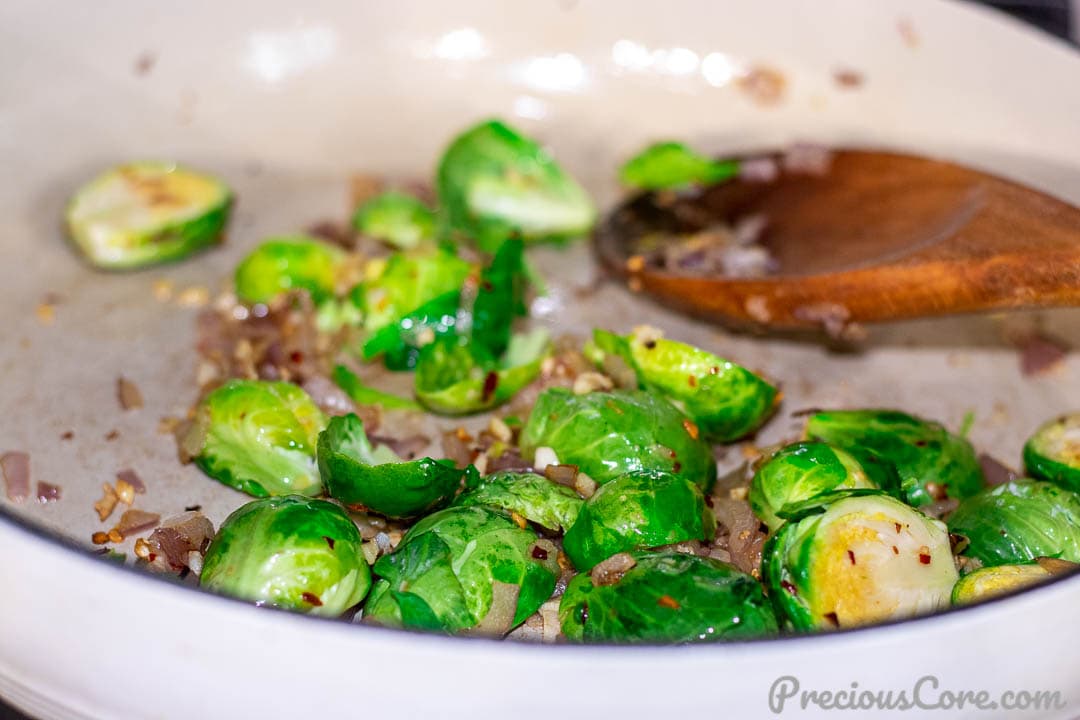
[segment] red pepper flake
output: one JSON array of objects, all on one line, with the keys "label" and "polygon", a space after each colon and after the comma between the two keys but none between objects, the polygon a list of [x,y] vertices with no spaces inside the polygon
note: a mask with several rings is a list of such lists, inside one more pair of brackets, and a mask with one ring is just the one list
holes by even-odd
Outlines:
[{"label": "red pepper flake", "polygon": [[693,440],[697,440],[699,437],[699,430],[697,426],[694,422],[689,419],[684,419],[682,423],[683,427]]},{"label": "red pepper flake", "polygon": [[104,437],[105,441],[110,442],[115,440],[119,438],[120,434],[118,430],[114,429],[108,432]]},{"label": "red pepper flake", "polygon": [[65,441],[70,440],[74,438],[74,432],[69,430],[61,434],[60,438]]},{"label": "red pepper flake", "polygon": [[295,364],[299,364],[304,360],[304,355],[302,351],[296,350],[291,352],[289,357],[291,361]]},{"label": "red pepper flake", "polygon": [[704,495],[704,501],[707,507],[713,508],[715,504],[712,495]]},{"label": "red pepper flake", "polygon": [[680,610],[681,606],[676,600],[669,595],[661,595],[657,602],[659,606],[675,610]]},{"label": "red pepper flake", "polygon": [[698,382],[696,377],[693,375],[688,375],[688,383],[689,387],[693,388],[697,387]]},{"label": "red pepper flake", "polygon": [[484,380],[482,392],[482,401],[485,402],[489,401],[493,395],[498,385],[498,374],[494,371],[489,371],[485,377]]},{"label": "red pepper flake", "polygon": [[853,551],[849,549],[848,551],[847,549],[847,554],[852,565],[856,565],[856,560],[855,555]]},{"label": "red pepper flake", "polygon": [[919,560],[921,564],[928,565],[931,563],[931,559],[930,551],[928,547],[924,545],[919,548]]},{"label": "red pepper flake", "polygon": [[893,545],[892,548],[893,551],[895,555],[899,555],[900,554],[899,550],[897,546]]},{"label": "red pepper flake", "polygon": [[835,627],[839,627],[839,622],[837,613],[833,612],[828,612],[823,617]]},{"label": "red pepper flake", "polygon": [[673,472],[677,473],[680,472],[680,471],[682,467],[681,462],[677,461],[673,464]]},{"label": "red pepper flake", "polygon": [[329,548],[329,549],[333,550],[335,546],[335,540],[328,536],[323,536],[323,538],[326,542]]},{"label": "red pepper flake", "polygon": [[548,551],[541,547],[536,545],[534,545],[531,552],[532,557],[539,560],[546,560],[549,555]]},{"label": "red pepper flake", "polygon": [[493,284],[487,280],[483,280],[480,285],[480,288],[484,291],[491,292],[494,288]]},{"label": "red pepper flake", "polygon": [[323,605],[323,604],[320,598],[312,593],[308,592],[303,592],[301,598],[307,603],[314,606],[318,607]]},{"label": "red pepper flake", "polygon": [[901,524],[897,522],[898,523],[894,523],[895,531],[898,535],[900,533],[902,529],[902,525]]},{"label": "red pepper flake", "polygon": [[784,580],[781,583],[781,587],[791,595],[797,597],[798,593],[797,589],[791,582]]}]

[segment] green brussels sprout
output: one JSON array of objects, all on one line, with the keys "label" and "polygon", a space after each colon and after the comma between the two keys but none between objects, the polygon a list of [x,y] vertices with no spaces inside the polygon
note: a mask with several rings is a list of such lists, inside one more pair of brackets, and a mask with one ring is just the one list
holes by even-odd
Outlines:
[{"label": "green brussels sprout", "polygon": [[503,354],[509,346],[515,317],[527,315],[524,299],[527,283],[522,242],[515,238],[504,241],[490,263],[482,272],[470,314],[471,325],[470,336],[473,343],[492,356],[497,357]]},{"label": "green brussels sprout", "polygon": [[472,238],[483,252],[494,252],[506,238],[516,234],[528,243],[544,241],[561,241],[585,235],[591,230],[596,218],[596,210],[587,194],[537,143],[496,119],[475,125],[454,139],[440,160],[437,173],[437,188],[446,231]]},{"label": "green brussels sprout", "polygon": [[1024,446],[1023,453],[1024,462],[1028,473],[1035,478],[1049,481],[1071,490],[1080,492],[1080,412],[1062,416],[1046,423],[1040,427]]},{"label": "green brussels sprout", "polygon": [[511,512],[553,531],[564,532],[573,525],[583,505],[583,501],[574,490],[554,482],[541,475],[528,472],[499,471],[478,479],[467,485],[466,490],[454,500],[453,506],[467,506],[482,505]]},{"label": "green brussels sprout", "polygon": [[318,304],[334,296],[340,268],[345,256],[343,250],[310,237],[298,235],[273,238],[264,241],[241,261],[235,270],[235,286],[238,299],[249,304],[269,302],[279,295],[291,290],[300,289],[308,291],[313,301]]},{"label": "green brussels sprout", "polygon": [[854,454],[861,460],[860,451],[871,451],[894,465],[902,483],[904,497],[913,507],[929,504],[938,499],[934,486],[945,491],[949,497],[962,499],[978,493],[985,485],[981,469],[971,444],[963,438],[948,432],[941,424],[891,410],[820,411],[810,417],[807,426],[808,440],[825,442]]},{"label": "green brussels sprout", "polygon": [[949,536],[944,524],[932,519],[889,495],[879,493],[846,496],[818,509],[822,511],[785,524],[767,542],[763,551],[762,575],[779,617],[796,630],[847,628],[928,613],[948,607],[952,589],[958,577],[951,550]]},{"label": "green brussels sprout", "polygon": [[448,508],[425,517],[410,529],[394,553],[379,558],[373,570],[381,578],[365,608],[364,620],[382,625],[456,633],[464,631],[501,636],[530,616],[552,595],[559,571],[554,544],[538,538],[531,529],[520,527],[502,512],[482,506]]},{"label": "green brussels sprout", "polygon": [[364,315],[364,330],[371,334],[401,318],[432,300],[447,293],[458,292],[473,269],[472,265],[447,249],[396,253],[389,258],[382,272],[377,278],[362,283],[358,299]]},{"label": "green brussels sprout", "polygon": [[598,483],[605,483],[617,477],[639,471],[656,471],[674,474],[697,483],[707,494],[716,478],[716,465],[710,446],[700,437],[697,427],[664,398],[642,391],[594,392],[578,395],[566,388],[549,388],[539,395],[521,435],[521,448],[526,458],[533,459],[538,447],[548,447],[554,450],[560,462],[575,465]]},{"label": "green brussels sprout", "polygon": [[625,186],[647,190],[673,189],[692,185],[711,185],[730,179],[738,174],[740,166],[738,160],[716,160],[698,154],[683,143],[669,141],[652,144],[626,162],[619,171],[620,180]]},{"label": "green brussels sprout", "polygon": [[205,473],[224,484],[256,497],[297,493],[312,496],[322,492],[322,485],[316,464],[315,454],[318,435],[326,425],[328,419],[302,389],[290,383],[252,380],[231,380],[205,396],[197,408],[194,422],[182,444]]},{"label": "green brussels sprout", "polygon": [[221,241],[233,199],[231,190],[217,179],[168,162],[137,162],[123,165],[107,170],[80,188],[71,199],[65,211],[65,221],[69,238],[90,264],[103,269],[132,269],[181,259]]},{"label": "green brussels sprout", "polygon": [[752,480],[749,493],[749,502],[755,514],[774,532],[784,522],[777,514],[793,504],[813,499],[825,493],[844,489],[867,488],[898,492],[900,483],[893,470],[894,483],[882,488],[851,454],[823,443],[801,442],[784,447],[767,460],[759,467]]},{"label": "green brussels sprout", "polygon": [[436,224],[435,213],[416,197],[403,193],[391,191],[380,194],[361,205],[354,214],[352,223],[355,230],[362,234],[387,243],[399,249],[413,249],[425,242],[434,240]]},{"label": "green brussels sprout", "polygon": [[560,602],[559,615],[562,632],[570,642],[634,643],[694,643],[757,638],[777,634],[776,620],[758,581],[727,564],[712,559],[674,552],[649,553],[640,552],[631,554],[636,564],[612,584],[596,584],[588,574],[579,574],[571,580]]},{"label": "green brussels sprout", "polygon": [[453,290],[437,296],[396,321],[384,326],[372,334],[362,345],[361,354],[366,361],[381,356],[387,368],[393,370],[410,370],[416,367],[422,346],[444,336],[453,334],[458,323],[460,290]]},{"label": "green brussels sprout", "polygon": [[985,566],[1028,563],[1039,557],[1057,558],[1080,563],[1080,494],[1048,482],[1021,480],[998,485],[963,501],[947,520],[950,532],[968,538],[969,544],[962,554],[979,560]]},{"label": "green brussels sprout", "polygon": [[338,365],[333,369],[332,378],[334,383],[346,393],[352,401],[358,405],[377,406],[390,410],[421,410],[419,404],[412,400],[373,388],[363,383],[357,375],[343,365]]},{"label": "green brussels sprout", "polygon": [[575,522],[565,534],[563,545],[564,551],[579,571],[588,571],[600,562],[619,552],[654,548],[691,540],[712,541],[716,530],[716,520],[699,487],[685,478],[658,472],[636,472],[619,477],[599,487],[585,503]]},{"label": "green brussels sprout", "polygon": [[953,605],[957,606],[973,604],[1039,584],[1048,580],[1053,574],[1036,563],[1029,564],[1007,565],[979,568],[959,579],[952,591],[951,600]]},{"label": "green brussels sprout", "polygon": [[505,356],[497,363],[481,348],[464,338],[456,336],[444,336],[422,348],[416,367],[415,388],[417,398],[425,407],[433,412],[446,415],[470,414],[490,409],[505,403],[539,375],[542,362],[550,353],[551,347],[547,331],[541,327],[531,332],[513,336]]},{"label": "green brussels sprout", "polygon": [[200,582],[208,590],[265,605],[321,616],[335,617],[361,602],[371,586],[371,573],[361,548],[362,539],[355,525],[340,507],[330,502],[293,495],[251,501],[231,514],[224,522],[206,552]]},{"label": "green brussels sprout", "polygon": [[[364,431],[362,422],[354,413],[332,418],[318,438],[317,453],[319,469],[329,495],[349,506],[361,506],[391,518],[408,518],[425,514],[447,503],[459,489],[466,471],[456,468],[451,460],[435,460],[429,457],[405,462],[386,446],[372,447]],[[469,471],[475,475],[475,468],[469,465]]]},{"label": "green brussels sprout", "polygon": [[604,354],[618,355],[636,372],[640,386],[668,397],[696,423],[706,438],[715,442],[730,442],[748,434],[759,427],[772,412],[778,399],[777,389],[741,366],[690,345],[657,337],[652,328],[639,328],[625,338],[603,330],[595,330],[593,343],[587,350],[588,355],[602,367]]}]

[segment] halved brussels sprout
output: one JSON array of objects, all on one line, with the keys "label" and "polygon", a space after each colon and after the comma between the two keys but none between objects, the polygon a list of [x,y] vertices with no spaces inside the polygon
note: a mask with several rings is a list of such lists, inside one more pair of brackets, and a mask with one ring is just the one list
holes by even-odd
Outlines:
[{"label": "halved brussels sprout", "polygon": [[968,538],[969,544],[962,554],[979,560],[985,566],[1028,563],[1039,557],[1057,558],[1080,563],[1080,495],[1049,482],[1021,480],[996,486],[964,501],[947,519],[950,532]]},{"label": "halved brussels sprout", "polygon": [[453,502],[453,506],[466,506],[483,505],[514,513],[553,531],[565,532],[576,520],[584,502],[574,490],[554,482],[541,475],[525,472],[500,471],[472,481],[461,495]]},{"label": "halved brussels sprout", "polygon": [[652,328],[640,328],[624,337],[602,330],[594,330],[594,340],[587,352],[595,362],[602,365],[605,353],[619,355],[635,371],[642,387],[664,395],[675,402],[698,426],[708,439],[717,442],[731,442],[758,428],[775,408],[777,397],[776,388],[742,367],[713,354],[684,343],[663,339]]},{"label": "halved brussels sprout", "polygon": [[448,508],[425,517],[410,529],[394,553],[381,557],[373,567],[380,579],[365,608],[364,620],[391,627],[402,627],[454,633],[468,631],[480,634],[503,635],[531,615],[552,594],[559,571],[556,547],[548,541],[539,539],[531,529],[520,527],[502,512],[481,506]]},{"label": "halved brussels sprout", "polygon": [[578,395],[566,388],[548,388],[538,397],[521,436],[521,448],[526,458],[533,458],[538,447],[552,447],[560,462],[575,465],[598,483],[605,483],[617,477],[639,471],[656,471],[670,473],[690,480],[708,492],[716,478],[716,464],[710,447],[700,435],[697,426],[662,397],[643,391],[592,392]]},{"label": "halved brussels sprout", "polygon": [[761,571],[778,615],[796,630],[845,628],[919,615],[946,608],[958,576],[945,526],[884,493],[844,497],[826,506],[823,511],[786,524],[765,544]]},{"label": "halved brussels sprout", "polygon": [[339,365],[334,368],[332,379],[349,397],[356,405],[377,406],[390,410],[421,410],[420,405],[412,400],[379,390],[367,385],[354,373],[343,365]]},{"label": "halved brussels sprout", "polygon": [[416,197],[404,193],[391,191],[380,194],[366,202],[357,209],[353,217],[353,228],[362,234],[385,242],[399,249],[412,249],[427,241],[431,241],[435,239],[436,220],[435,213]]},{"label": "halved brussels sprout", "polygon": [[683,143],[669,141],[656,143],[647,147],[625,163],[619,171],[620,181],[626,186],[647,190],[673,189],[693,185],[711,185],[730,179],[738,174],[740,166],[738,160],[717,160],[700,155]]},{"label": "halved brussels sprout", "polygon": [[793,504],[803,502],[835,490],[862,488],[880,489],[895,492],[899,491],[898,480],[885,487],[879,486],[854,457],[846,452],[823,443],[802,442],[784,447],[767,460],[759,467],[752,480],[749,493],[749,501],[754,512],[773,532],[784,522],[777,514]]},{"label": "halved brussels sprout", "polygon": [[437,190],[447,230],[473,239],[481,250],[493,253],[506,238],[516,234],[529,243],[549,240],[560,241],[586,235],[595,223],[596,211],[587,193],[536,143],[498,120],[490,120],[474,126],[454,139],[440,160],[437,175]]},{"label": "halved brussels sprout", "polygon": [[314,615],[336,617],[363,600],[371,584],[370,570],[361,549],[362,539],[355,525],[338,505],[326,501],[292,495],[251,501],[232,513],[224,522],[206,552],[200,582],[203,587],[211,591],[267,605]]},{"label": "halved brussels sprout", "polygon": [[[329,495],[349,506],[362,506],[377,513],[394,518],[408,518],[425,514],[447,503],[459,489],[466,472],[455,467],[452,461],[427,458],[405,462],[386,446],[372,447],[364,431],[362,422],[354,413],[333,418],[318,438],[317,452],[319,469]],[[475,475],[475,468],[469,465],[469,471]]]},{"label": "halved brussels sprout", "polygon": [[572,642],[655,643],[695,643],[756,638],[777,634],[777,623],[759,582],[729,565],[712,559],[674,552],[650,553],[632,553],[635,564],[613,583],[596,585],[588,574],[579,574],[571,580],[560,602],[559,615],[563,634]]},{"label": "halved brussels sprout", "polygon": [[601,486],[585,503],[575,522],[565,534],[563,545],[564,551],[579,571],[590,571],[596,564],[619,552],[649,549],[691,540],[712,541],[716,530],[716,520],[699,487],[685,478],[658,472],[639,472],[624,475]]},{"label": "halved brussels sprout", "polygon": [[79,189],[66,207],[65,218],[69,238],[93,266],[109,269],[132,269],[180,259],[221,241],[233,198],[232,192],[220,180],[168,162],[139,162],[122,165],[104,172]]},{"label": "halved brussels sprout", "polygon": [[423,345],[455,332],[459,319],[460,290],[454,290],[442,294],[426,302],[416,309],[374,332],[362,345],[361,354],[366,361],[382,355],[386,368],[393,370],[413,370],[419,359],[420,349]]},{"label": "halved brussels sprout", "polygon": [[231,380],[205,396],[198,406],[194,423],[182,443],[198,466],[208,475],[231,487],[257,497],[292,494],[317,495],[323,490],[315,459],[316,439],[327,422],[327,418],[302,389],[290,383],[253,380]]},{"label": "halved brussels sprout", "polygon": [[315,303],[320,303],[334,296],[340,268],[346,254],[340,249],[308,236],[297,235],[272,238],[261,243],[240,262],[235,271],[235,287],[238,298],[245,303],[268,303],[280,294],[297,289],[307,290]]},{"label": "halved brussels sprout", "polygon": [[542,362],[550,353],[551,347],[547,331],[541,327],[531,332],[513,336],[505,356],[499,361],[493,360],[484,350],[465,338],[454,336],[444,336],[422,348],[416,367],[415,388],[417,397],[424,406],[434,412],[446,415],[470,414],[490,409],[505,403],[539,375]]},{"label": "halved brussels sprout", "polygon": [[426,303],[447,293],[459,292],[465,280],[473,270],[473,266],[450,251],[441,249],[396,253],[389,258],[382,272],[377,278],[364,282],[358,292],[360,305],[364,314],[364,329],[371,334],[422,307]]},{"label": "halved brussels sprout", "polygon": [[524,302],[527,283],[522,241],[515,238],[504,241],[489,265],[482,271],[472,306],[464,309],[468,314],[471,325],[469,332],[471,341],[495,358],[506,352],[511,340],[514,318],[528,314]]},{"label": "halved brussels sprout", "polygon": [[976,603],[1042,583],[1052,577],[1052,573],[1035,563],[1029,564],[1007,565],[979,568],[961,578],[952,589],[951,600],[953,605],[967,605]]},{"label": "halved brussels sprout", "polygon": [[1071,490],[1080,492],[1080,412],[1059,417],[1042,425],[1026,443],[1023,452],[1024,462],[1028,473],[1038,479],[1048,480]]},{"label": "halved brussels sprout", "polygon": [[893,410],[820,411],[810,417],[806,429],[808,439],[825,442],[855,454],[860,450],[869,450],[893,464],[900,476],[906,501],[916,507],[934,502],[942,490],[950,497],[962,499],[978,493],[985,485],[981,469],[971,444],[963,438],[948,432],[941,424]]}]

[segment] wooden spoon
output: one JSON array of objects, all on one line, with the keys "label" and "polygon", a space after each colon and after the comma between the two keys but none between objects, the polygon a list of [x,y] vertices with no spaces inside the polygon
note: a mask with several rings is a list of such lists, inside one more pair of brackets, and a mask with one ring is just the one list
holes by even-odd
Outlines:
[{"label": "wooden spoon", "polygon": [[[608,268],[627,279],[630,287],[692,314],[733,324],[783,329],[823,327],[834,335],[857,323],[1011,308],[1080,305],[1080,210],[1061,201],[1009,181],[946,162],[884,152],[837,151],[827,172],[819,175],[784,172],[771,183],[740,179],[687,194],[649,193],[635,197],[606,217],[595,235],[597,253]],[[777,262],[777,272],[762,277],[740,278],[670,269],[641,249],[658,238],[699,233],[719,223],[731,224],[756,213],[765,216],[766,228],[759,240]]]}]

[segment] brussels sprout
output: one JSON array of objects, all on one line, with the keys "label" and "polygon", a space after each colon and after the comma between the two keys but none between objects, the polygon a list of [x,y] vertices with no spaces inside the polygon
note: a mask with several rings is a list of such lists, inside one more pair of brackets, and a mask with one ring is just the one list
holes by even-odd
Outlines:
[{"label": "brussels sprout", "polygon": [[1080,495],[1048,482],[1022,480],[1007,483],[988,489],[962,502],[948,518],[949,531],[967,538],[970,544],[962,554],[977,559],[985,566],[1028,563],[1039,557],[1057,558],[1080,563]]},{"label": "brussels sprout", "polygon": [[632,472],[647,470],[671,473],[690,480],[708,492],[716,478],[716,466],[711,450],[693,423],[663,398],[643,391],[594,392],[578,395],[565,388],[548,388],[538,397],[521,436],[521,448],[526,458],[533,458],[538,447],[551,447],[561,462],[576,465],[599,484]]},{"label": "brussels sprout", "polygon": [[563,635],[572,642],[657,643],[693,643],[756,638],[776,634],[777,623],[759,582],[729,565],[712,559],[674,552],[631,554],[636,564],[612,584],[595,584],[588,574],[579,574],[571,580],[560,602],[559,615]]},{"label": "brussels sprout", "polygon": [[540,328],[529,333],[513,336],[504,358],[496,362],[481,348],[462,337],[445,336],[423,347],[416,368],[415,387],[417,397],[424,406],[434,412],[446,415],[470,414],[493,408],[506,402],[538,376],[543,359],[550,354],[550,341],[546,329]]},{"label": "brussels sprout", "polygon": [[437,173],[437,190],[447,231],[472,238],[482,250],[493,253],[508,236],[518,235],[527,242],[560,241],[586,235],[591,229],[597,215],[588,194],[536,143],[496,119],[477,124],[454,139],[441,158]]},{"label": "brussels sprout", "polygon": [[356,405],[378,406],[386,409],[409,410],[420,410],[420,405],[411,400],[367,386],[353,372],[343,365],[337,365],[332,374],[332,379],[349,397]]},{"label": "brussels sprout", "polygon": [[1080,492],[1080,413],[1072,413],[1052,420],[1042,425],[1026,443],[1023,452],[1024,462],[1028,473],[1036,478],[1050,481],[1074,491]]},{"label": "brussels sprout", "polygon": [[740,165],[737,160],[715,160],[698,154],[684,144],[676,142],[660,142],[649,146],[624,164],[619,172],[620,180],[626,186],[647,190],[658,190],[684,187],[690,185],[711,185],[730,179],[738,174]]},{"label": "brussels sprout", "polygon": [[235,285],[238,298],[245,303],[268,303],[281,293],[296,289],[307,290],[316,304],[334,295],[339,269],[345,254],[338,248],[313,238],[299,235],[274,238],[264,241],[241,261],[235,271]]},{"label": "brussels sprout", "polygon": [[471,309],[471,324],[470,335],[472,342],[496,358],[505,352],[510,342],[514,317],[528,314],[523,300],[527,282],[525,272],[522,242],[517,239],[510,239],[503,243],[489,265],[482,271],[475,301]]},{"label": "brussels sprout", "polygon": [[[452,461],[427,458],[405,462],[386,446],[372,447],[364,431],[362,421],[354,413],[332,418],[326,428],[318,437],[317,453],[319,469],[329,495],[350,506],[361,506],[391,518],[406,518],[421,515],[445,504],[460,488],[465,471],[455,467]],[[476,469],[469,465],[469,471],[474,474]]]},{"label": "brussels sprout", "polygon": [[501,635],[526,619],[552,594],[559,571],[554,544],[538,538],[532,530],[520,527],[502,512],[481,506],[449,508],[425,517],[410,529],[395,552],[379,559],[373,568],[381,579],[366,606],[364,616],[366,620],[388,626],[453,632],[469,631]]},{"label": "brussels sprout", "polygon": [[197,465],[208,475],[231,487],[257,497],[291,494],[316,495],[323,491],[315,459],[316,438],[327,422],[325,415],[302,389],[290,383],[252,380],[231,380],[205,396],[198,406],[194,423],[183,443]]},{"label": "brussels sprout", "polygon": [[762,574],[778,614],[795,630],[845,628],[922,614],[946,608],[958,576],[945,526],[884,493],[843,497],[801,520],[789,522],[770,538],[763,551]]},{"label": "brussels sprout", "polygon": [[951,600],[953,605],[969,605],[1045,582],[1053,575],[1036,563],[1031,564],[1007,565],[980,568],[964,576],[957,582],[952,591]]},{"label": "brussels sprout", "polygon": [[641,386],[668,397],[695,422],[707,438],[715,442],[727,442],[737,439],[758,428],[773,410],[778,398],[776,388],[748,370],[717,356],[684,343],[659,338],[651,328],[641,328],[624,338],[602,330],[596,330],[589,355],[602,366],[604,353],[619,355],[636,372]]},{"label": "brussels sprout", "polygon": [[441,295],[452,292],[457,293],[472,270],[472,265],[448,250],[438,249],[431,251],[416,251],[392,254],[380,276],[363,284],[359,292],[361,305],[364,313],[364,329],[370,334],[392,323]]},{"label": "brussels sprout", "polygon": [[381,355],[387,368],[393,370],[410,370],[415,368],[419,358],[421,346],[444,336],[453,334],[458,324],[460,290],[454,290],[436,296],[413,311],[373,333],[364,343],[361,350],[362,357],[367,361]]},{"label": "brussels sprout", "polygon": [[379,195],[367,201],[357,209],[353,217],[353,226],[359,233],[385,242],[399,249],[412,249],[424,242],[434,240],[436,223],[434,212],[417,198],[407,194],[391,191]]},{"label": "brussels sprout", "polygon": [[776,513],[793,504],[812,499],[825,493],[841,489],[870,488],[898,491],[898,479],[888,487],[880,487],[853,456],[846,452],[823,443],[802,442],[784,447],[761,465],[752,479],[749,494],[749,501],[755,514],[774,532],[784,522]]},{"label": "brussels sprout", "polygon": [[233,198],[231,191],[219,180],[167,162],[138,162],[119,166],[104,172],[79,189],[66,207],[65,218],[69,238],[93,266],[108,269],[132,269],[181,259],[221,241]]},{"label": "brussels sprout", "polygon": [[200,582],[208,590],[266,605],[322,616],[338,616],[361,601],[371,586],[370,570],[361,549],[362,539],[355,525],[339,506],[326,501],[290,495],[252,501],[232,513],[224,522],[206,552]]},{"label": "brussels sprout", "polygon": [[598,563],[619,552],[653,548],[691,540],[712,541],[716,530],[715,516],[706,503],[699,487],[685,478],[658,472],[639,472],[621,476],[600,487],[585,503],[576,521],[565,534],[563,545],[565,552],[577,569],[583,572],[591,569]]},{"label": "brussels sprout", "polygon": [[966,440],[950,433],[941,424],[891,410],[821,411],[811,416],[806,427],[809,440],[822,441],[855,454],[860,450],[869,450],[893,464],[901,479],[905,499],[914,507],[937,501],[935,486],[947,492],[949,497],[963,499],[980,491],[984,485],[983,475],[971,444]]},{"label": "brussels sprout", "polygon": [[511,512],[553,531],[564,532],[574,524],[584,502],[573,490],[534,473],[524,472],[500,471],[476,480],[453,502],[453,506],[467,506],[482,505]]}]

